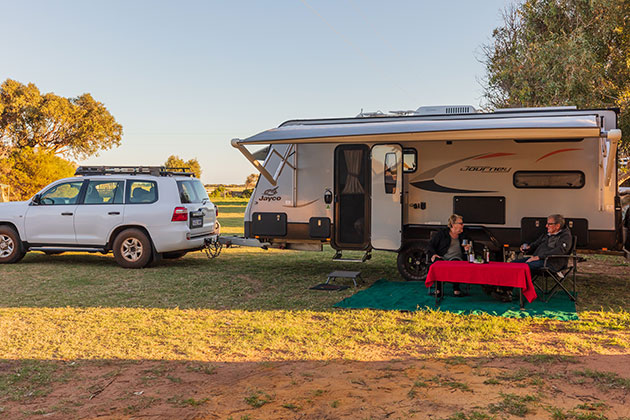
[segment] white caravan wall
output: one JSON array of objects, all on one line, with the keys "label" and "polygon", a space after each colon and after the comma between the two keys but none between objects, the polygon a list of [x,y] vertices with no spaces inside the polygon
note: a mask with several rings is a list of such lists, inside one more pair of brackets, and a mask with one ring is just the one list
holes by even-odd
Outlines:
[{"label": "white caravan wall", "polygon": [[[584,218],[589,220],[589,229],[614,229],[614,212],[612,194],[600,194],[599,189],[601,172],[598,165],[600,153],[598,139],[586,139],[580,142],[518,143],[511,141],[445,142],[427,142],[405,145],[416,147],[418,152],[418,168],[416,172],[407,175],[408,196],[406,202],[407,217],[406,223],[417,224],[445,224],[453,208],[453,195],[474,196],[506,196],[506,225],[486,225],[490,226],[519,228],[522,217],[544,217],[552,213],[560,213],[569,218]],[[585,173],[585,186],[580,189],[566,189],[516,188],[513,183],[513,174],[521,170],[579,170]],[[410,185],[414,182],[431,179],[440,186],[471,191],[485,191],[489,192],[446,193],[422,190]],[[426,202],[426,210],[413,208],[412,203]],[[445,166],[442,170],[430,171],[441,166]],[[600,212],[600,195],[603,200]],[[607,202],[603,195],[609,196]]]}]

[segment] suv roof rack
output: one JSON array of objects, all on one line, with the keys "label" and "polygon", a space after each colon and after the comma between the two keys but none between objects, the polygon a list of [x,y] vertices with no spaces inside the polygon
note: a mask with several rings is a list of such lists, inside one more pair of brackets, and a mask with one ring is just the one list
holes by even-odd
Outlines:
[{"label": "suv roof rack", "polygon": [[194,173],[190,171],[190,168],[186,167],[146,166],[80,166],[75,170],[75,175],[108,175],[112,174],[119,175],[123,174],[128,175],[141,175],[164,176],[184,176],[195,177]]}]

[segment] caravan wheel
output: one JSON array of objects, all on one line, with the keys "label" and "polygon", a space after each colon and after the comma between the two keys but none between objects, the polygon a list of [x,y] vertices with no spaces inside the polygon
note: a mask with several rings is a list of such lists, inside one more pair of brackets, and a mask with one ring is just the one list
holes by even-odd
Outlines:
[{"label": "caravan wheel", "polygon": [[397,260],[398,269],[403,278],[408,281],[424,281],[428,273],[427,255],[425,249],[421,244],[415,243],[408,245],[399,252]]}]

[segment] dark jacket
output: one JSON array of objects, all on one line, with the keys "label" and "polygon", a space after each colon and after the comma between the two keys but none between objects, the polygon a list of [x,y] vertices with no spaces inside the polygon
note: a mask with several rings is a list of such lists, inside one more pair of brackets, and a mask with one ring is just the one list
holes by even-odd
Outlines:
[{"label": "dark jacket", "polygon": [[[446,228],[436,232],[431,238],[429,242],[428,251],[428,257],[430,258],[436,254],[441,257],[445,255],[450,247],[451,239],[450,233],[450,229]],[[461,245],[462,239],[467,239],[464,233],[460,234],[458,239],[460,244],[462,255],[465,260],[466,253],[464,249]]]},{"label": "dark jacket", "polygon": [[[542,234],[539,238],[530,245],[530,249],[526,251],[532,255],[537,256],[542,260],[551,255],[566,255],[571,251],[572,241],[572,236],[568,226],[555,235],[549,235],[546,233]],[[547,266],[548,267],[557,271],[567,266],[569,259],[559,258],[548,259]]]}]

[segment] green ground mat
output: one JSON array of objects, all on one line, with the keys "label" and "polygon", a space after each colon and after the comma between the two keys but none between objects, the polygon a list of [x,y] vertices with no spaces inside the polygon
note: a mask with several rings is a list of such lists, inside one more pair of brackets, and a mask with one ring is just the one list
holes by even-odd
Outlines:
[{"label": "green ground mat", "polygon": [[[537,299],[531,303],[525,302],[525,309],[520,311],[518,298],[511,303],[500,302],[485,294],[479,285],[470,285],[470,296],[460,297],[452,297],[452,287],[449,283],[444,286],[445,296],[440,303],[439,310],[460,314],[480,314],[485,313],[498,316],[518,318],[534,317],[547,318],[565,321],[579,319],[576,311],[575,304],[563,293],[558,293],[547,303]],[[369,308],[371,309],[412,311],[428,309],[435,309],[435,298],[429,294],[424,282],[394,282],[380,279],[367,289],[359,292],[333,305],[338,308],[359,309]],[[462,285],[464,291],[466,286]]]}]

